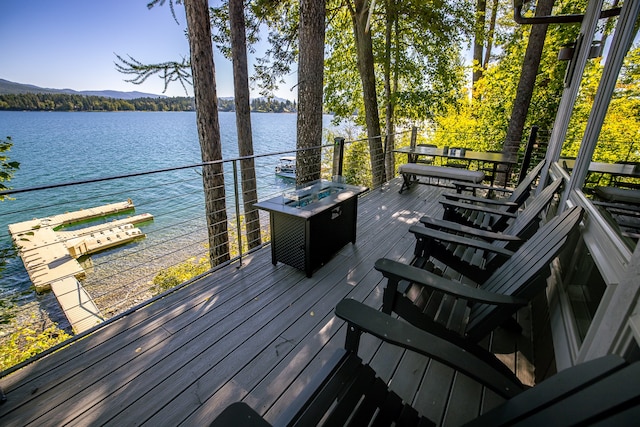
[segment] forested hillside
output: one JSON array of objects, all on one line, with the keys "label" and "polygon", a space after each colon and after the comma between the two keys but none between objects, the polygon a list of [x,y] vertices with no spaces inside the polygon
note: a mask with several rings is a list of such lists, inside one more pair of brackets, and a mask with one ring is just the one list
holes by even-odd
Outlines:
[{"label": "forested hillside", "polygon": [[[19,111],[195,111],[194,99],[190,97],[140,98],[128,100],[104,97],[66,94],[38,93],[27,93],[25,94],[10,94],[0,95],[0,110]],[[251,111],[262,112],[295,112],[297,108],[296,103],[288,100],[282,100],[259,98],[251,101]],[[235,107],[233,98],[224,98],[218,100],[219,111],[234,111]]]}]

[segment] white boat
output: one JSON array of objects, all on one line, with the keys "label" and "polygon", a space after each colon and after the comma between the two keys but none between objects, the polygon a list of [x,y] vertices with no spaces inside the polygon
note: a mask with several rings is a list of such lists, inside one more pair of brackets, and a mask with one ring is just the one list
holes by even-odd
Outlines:
[{"label": "white boat", "polygon": [[296,156],[286,156],[280,158],[278,164],[275,169],[276,176],[287,179],[296,179]]}]

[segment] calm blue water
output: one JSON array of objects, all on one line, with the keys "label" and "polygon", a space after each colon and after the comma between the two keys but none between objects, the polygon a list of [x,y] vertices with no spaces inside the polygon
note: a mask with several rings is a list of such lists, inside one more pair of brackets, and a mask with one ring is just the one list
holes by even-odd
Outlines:
[{"label": "calm blue water", "polygon": [[[20,162],[20,168],[8,185],[15,189],[121,175],[199,163],[201,158],[196,126],[196,115],[192,112],[0,112],[0,137],[11,136],[14,145],[9,154],[11,160]],[[15,200],[0,202],[0,247],[11,246],[7,226],[12,223],[87,207],[133,199],[137,213],[148,212],[154,215],[154,222],[143,227],[148,238],[123,250],[152,246],[154,241],[175,237],[164,235],[176,231],[166,229],[167,224],[176,222],[176,217],[196,217],[203,220],[202,185],[201,177],[193,169],[118,181],[19,194],[15,195]],[[296,114],[252,114],[253,141],[255,154],[264,154],[295,149],[296,131]],[[34,298],[29,279],[19,258],[12,258],[0,274],[0,299],[21,294],[20,301]],[[237,157],[237,144],[235,114],[222,112],[219,116],[224,160]],[[256,161],[259,184],[289,185],[278,181],[273,174],[274,158],[263,158]],[[90,257],[94,263],[104,257],[114,256],[112,251]],[[231,166],[225,166],[225,178],[231,175]],[[325,116],[325,128],[330,128],[330,116]],[[227,182],[228,201],[232,186]],[[181,240],[176,236],[175,241],[181,245]],[[87,280],[95,276],[90,273]]]},{"label": "calm blue water", "polygon": [[[3,136],[11,136],[15,144],[9,156],[22,164],[11,183],[13,188],[18,188],[136,172],[198,163],[201,159],[194,112],[114,112],[110,113],[90,112],[65,113],[51,112],[0,112],[0,131]],[[254,149],[256,154],[295,149],[296,116],[292,114],[266,114],[252,114],[252,128],[254,136]],[[224,159],[237,157],[237,143],[234,113],[224,112],[219,115]]]}]

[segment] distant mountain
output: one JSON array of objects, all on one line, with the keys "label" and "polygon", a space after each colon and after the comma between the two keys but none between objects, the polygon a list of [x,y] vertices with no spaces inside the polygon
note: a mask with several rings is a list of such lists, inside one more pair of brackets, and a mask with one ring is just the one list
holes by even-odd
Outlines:
[{"label": "distant mountain", "polygon": [[150,94],[136,91],[126,92],[106,90],[98,91],[77,91],[70,89],[58,89],[44,88],[33,85],[23,84],[0,79],[0,95],[9,94],[40,93],[59,93],[79,95],[90,96],[96,96],[119,99],[129,100],[139,98],[166,98],[165,95]]}]

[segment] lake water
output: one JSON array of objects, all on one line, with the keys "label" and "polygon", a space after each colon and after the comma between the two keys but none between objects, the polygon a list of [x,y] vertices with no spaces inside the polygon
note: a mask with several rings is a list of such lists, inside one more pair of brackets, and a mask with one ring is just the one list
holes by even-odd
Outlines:
[{"label": "lake water", "polygon": [[[20,168],[9,183],[12,188],[17,189],[120,175],[197,164],[201,160],[194,112],[0,112],[0,136],[13,138],[13,146],[9,154],[10,160],[20,162]],[[186,215],[175,205],[193,206],[202,211],[201,178],[191,169],[185,179],[185,172],[165,173],[109,184],[99,183],[61,189],[32,192],[14,195],[15,200],[0,202],[0,247],[9,247],[11,243],[7,228],[8,224],[91,206],[125,200],[130,196],[138,208],[136,213],[151,212],[156,219],[142,231],[156,238],[165,231],[165,223],[175,220],[175,215]],[[255,113],[251,115],[255,155],[294,150],[296,142],[296,114]],[[0,301],[8,299],[19,305],[34,303],[41,308],[47,305],[53,310],[54,303],[48,302],[49,296],[36,296],[20,259],[16,257],[8,260],[4,270],[0,271]],[[235,112],[220,112],[220,123],[223,158],[230,159],[238,156],[235,120]],[[274,158],[257,159],[258,180],[277,181],[273,174]],[[151,197],[149,189],[157,186],[163,193],[163,198]],[[329,129],[331,116],[324,116],[324,128]],[[91,256],[93,260],[113,255],[107,253]],[[95,279],[100,282],[99,276],[90,274],[87,280]],[[181,184],[169,187],[165,183],[177,181]],[[225,175],[231,173],[226,166]],[[193,214],[202,218],[202,213]]]},{"label": "lake water", "polygon": [[[11,183],[12,188],[21,188],[39,185],[130,173],[198,163],[201,159],[196,126],[195,112],[76,112],[72,113],[54,112],[0,112],[0,131],[2,136],[11,136],[14,142],[10,158],[22,164]],[[295,149],[296,114],[261,113],[252,115],[252,128],[255,154],[260,154]],[[219,113],[223,155],[225,159],[237,157],[237,144],[235,114],[231,112]],[[329,127],[330,116],[325,116],[325,127]]]}]

